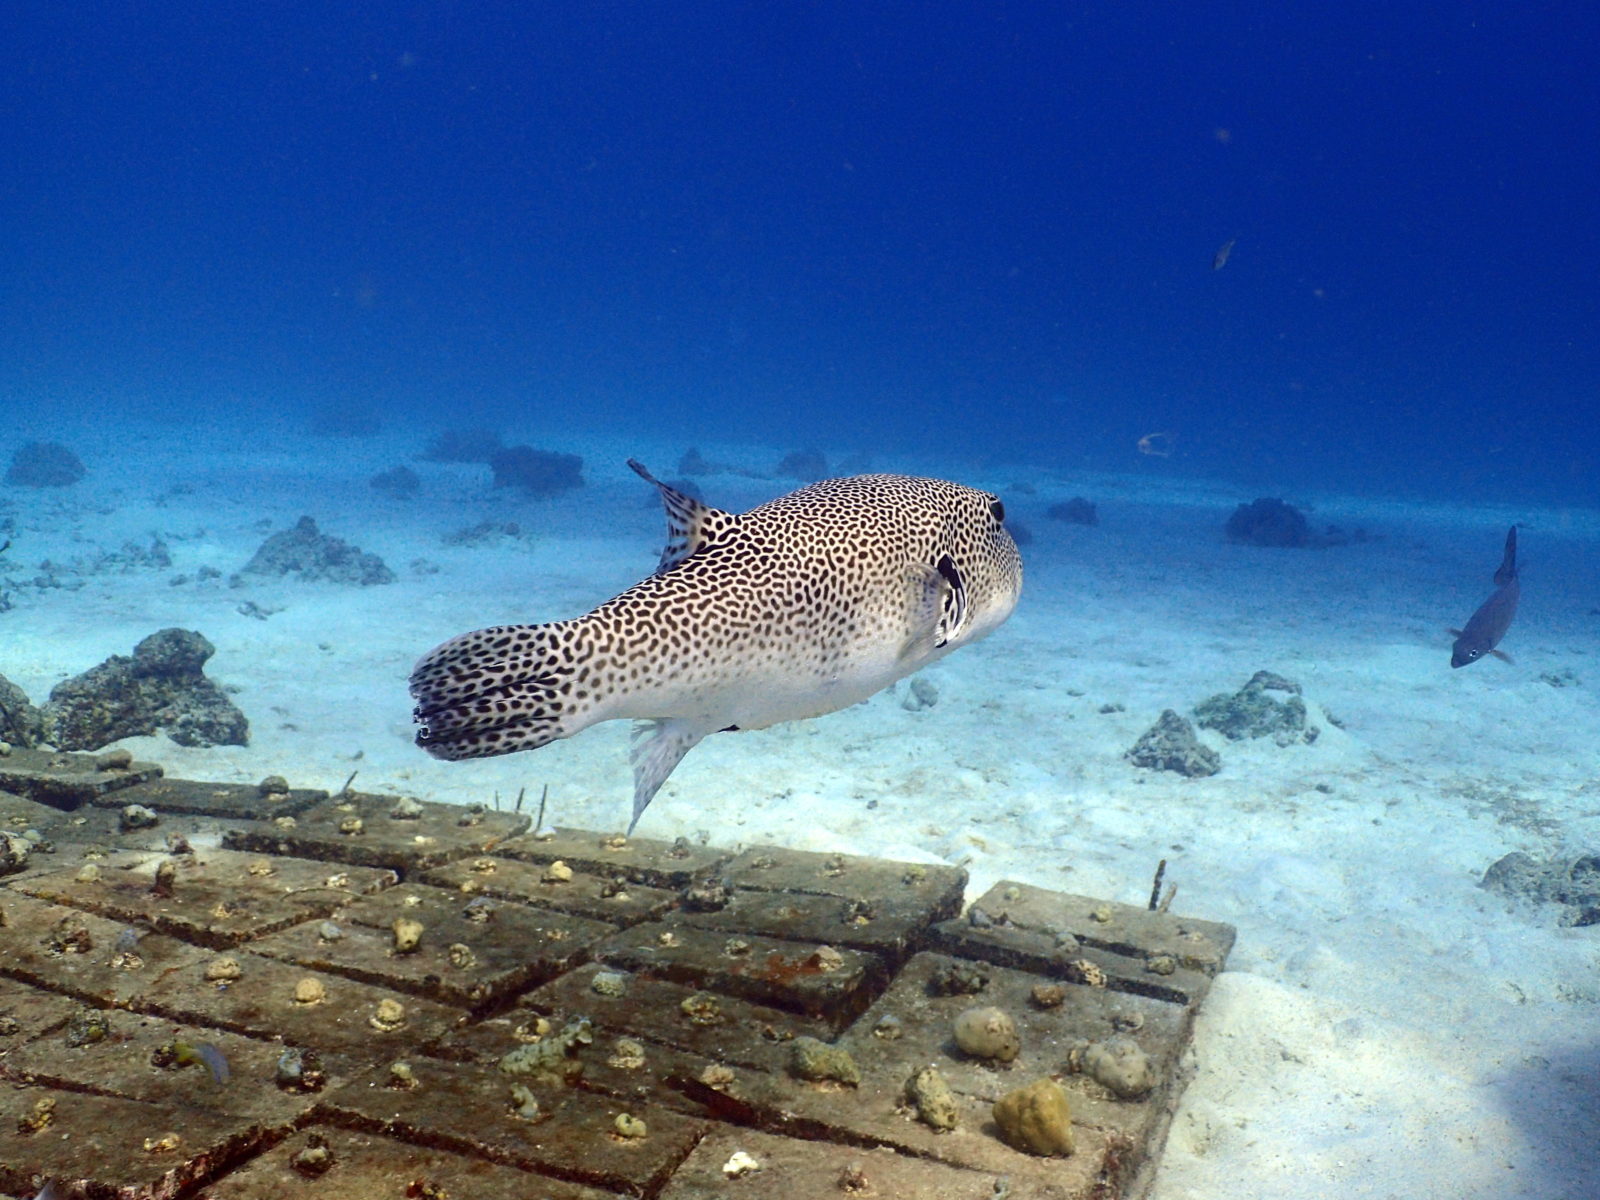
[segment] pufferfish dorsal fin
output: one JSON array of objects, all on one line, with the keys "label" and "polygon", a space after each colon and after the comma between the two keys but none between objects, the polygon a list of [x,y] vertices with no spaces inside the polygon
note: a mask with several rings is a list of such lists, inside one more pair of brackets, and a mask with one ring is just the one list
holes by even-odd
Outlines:
[{"label": "pufferfish dorsal fin", "polygon": [[707,505],[656,479],[641,462],[630,458],[627,463],[636,473],[659,489],[666,512],[668,527],[668,541],[663,551],[655,573],[660,574],[672,568],[697,551],[711,539],[714,531],[738,520],[734,515]]}]

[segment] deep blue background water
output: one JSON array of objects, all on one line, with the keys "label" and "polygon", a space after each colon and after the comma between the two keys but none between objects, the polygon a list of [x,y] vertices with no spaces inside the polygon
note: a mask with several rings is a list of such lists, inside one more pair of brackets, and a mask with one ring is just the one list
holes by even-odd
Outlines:
[{"label": "deep blue background water", "polygon": [[[12,435],[46,436],[66,412],[151,412],[204,421],[254,406],[323,421],[371,415],[387,423],[498,425],[553,449],[589,427],[681,430],[684,445],[717,437],[1235,478],[1245,490],[1338,487],[1476,499],[1600,503],[1600,14],[1581,4],[1248,5],[953,3],[506,3],[288,4],[39,4],[8,10],[0,191],[0,396]],[[1157,430],[1173,434],[1171,458],[1140,456],[1136,441]]]}]

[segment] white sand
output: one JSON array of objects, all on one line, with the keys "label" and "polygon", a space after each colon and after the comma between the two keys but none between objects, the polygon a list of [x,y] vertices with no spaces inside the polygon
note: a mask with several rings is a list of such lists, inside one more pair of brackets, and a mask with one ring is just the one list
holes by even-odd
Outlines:
[{"label": "white sand", "polygon": [[[1189,1084],[1154,1192],[1158,1200],[1230,1197],[1587,1197],[1600,1195],[1600,928],[1558,929],[1553,909],[1514,908],[1475,886],[1485,867],[1506,852],[1600,851],[1600,513],[1476,509],[1288,495],[1326,520],[1370,529],[1378,540],[1324,551],[1269,551],[1224,545],[1219,528],[1241,491],[1158,479],[1166,463],[1122,479],[878,457],[877,467],[940,474],[1005,491],[1010,512],[1033,531],[1024,603],[997,635],[932,667],[939,704],[912,714],[891,694],[813,722],[709,739],[680,766],[639,827],[650,837],[702,832],[722,845],[755,841],[961,863],[973,873],[972,897],[999,877],[1143,904],[1158,858],[1179,888],[1175,911],[1236,924],[1239,945],[1201,1015]],[[365,484],[371,473],[410,459],[431,431],[399,430],[368,440],[309,439],[290,430],[53,426],[23,432],[70,442],[93,469],[90,479],[62,493],[0,487],[0,512],[19,527],[7,570],[15,609],[0,615],[0,671],[42,702],[53,685],[170,624],[200,630],[219,647],[207,673],[231,689],[253,725],[249,748],[183,749],[158,736],[125,743],[180,776],[248,780],[281,771],[297,784],[336,787],[359,768],[359,786],[463,803],[550,787],[552,821],[607,829],[627,823],[626,727],[616,722],[532,754],[465,764],[436,763],[412,745],[405,677],[416,656],[447,636],[484,624],[571,617],[615,593],[652,568],[664,534],[656,497],[622,465],[630,452],[670,477],[683,444],[554,443],[522,430],[509,437],[584,454],[589,488],[550,502],[492,493],[485,469],[412,463],[425,480],[418,500],[387,500]],[[1121,755],[1160,713],[1239,686],[1260,667],[1300,681],[1311,704],[1339,718],[1313,746],[1222,743],[1224,771],[1205,781],[1137,771]],[[389,587],[226,583],[267,534],[302,515],[384,558],[401,578]],[[1450,671],[1447,634],[1488,594],[1506,524],[1523,521],[1524,606],[1505,646],[1518,660]],[[84,559],[158,533],[170,545],[172,569],[62,575],[73,589],[18,587],[40,561]],[[452,550],[440,536],[487,518],[521,522],[532,544]],[[789,486],[721,475],[701,480],[712,504],[743,509]],[[1044,506],[1080,492],[1100,502],[1103,525],[1089,530],[1045,520]],[[709,456],[770,467],[777,450],[702,445]],[[208,564],[224,579],[172,586]],[[261,621],[237,611],[245,601],[280,611]],[[1567,670],[1577,681],[1560,688],[1540,678]]]}]

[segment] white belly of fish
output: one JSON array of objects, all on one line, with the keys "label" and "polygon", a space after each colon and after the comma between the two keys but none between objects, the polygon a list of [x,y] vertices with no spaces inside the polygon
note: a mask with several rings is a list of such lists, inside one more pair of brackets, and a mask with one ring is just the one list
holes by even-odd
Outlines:
[{"label": "white belly of fish", "polygon": [[597,706],[586,725],[617,718],[642,720],[677,719],[694,722],[708,733],[726,729],[759,730],[788,721],[807,719],[831,713],[862,702],[945,654],[945,648],[912,659],[891,653],[858,656],[843,669],[830,674],[808,671],[799,663],[777,673],[754,672],[735,663],[720,664],[708,656],[664,672],[655,683],[615,696]]}]

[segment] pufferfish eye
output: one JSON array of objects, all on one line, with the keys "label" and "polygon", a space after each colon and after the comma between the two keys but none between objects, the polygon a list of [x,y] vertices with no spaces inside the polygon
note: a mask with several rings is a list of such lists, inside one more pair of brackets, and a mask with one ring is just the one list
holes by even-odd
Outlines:
[{"label": "pufferfish eye", "polygon": [[990,514],[996,522],[1003,524],[1005,517],[1005,510],[1002,502],[997,498],[991,500],[989,507]]}]

